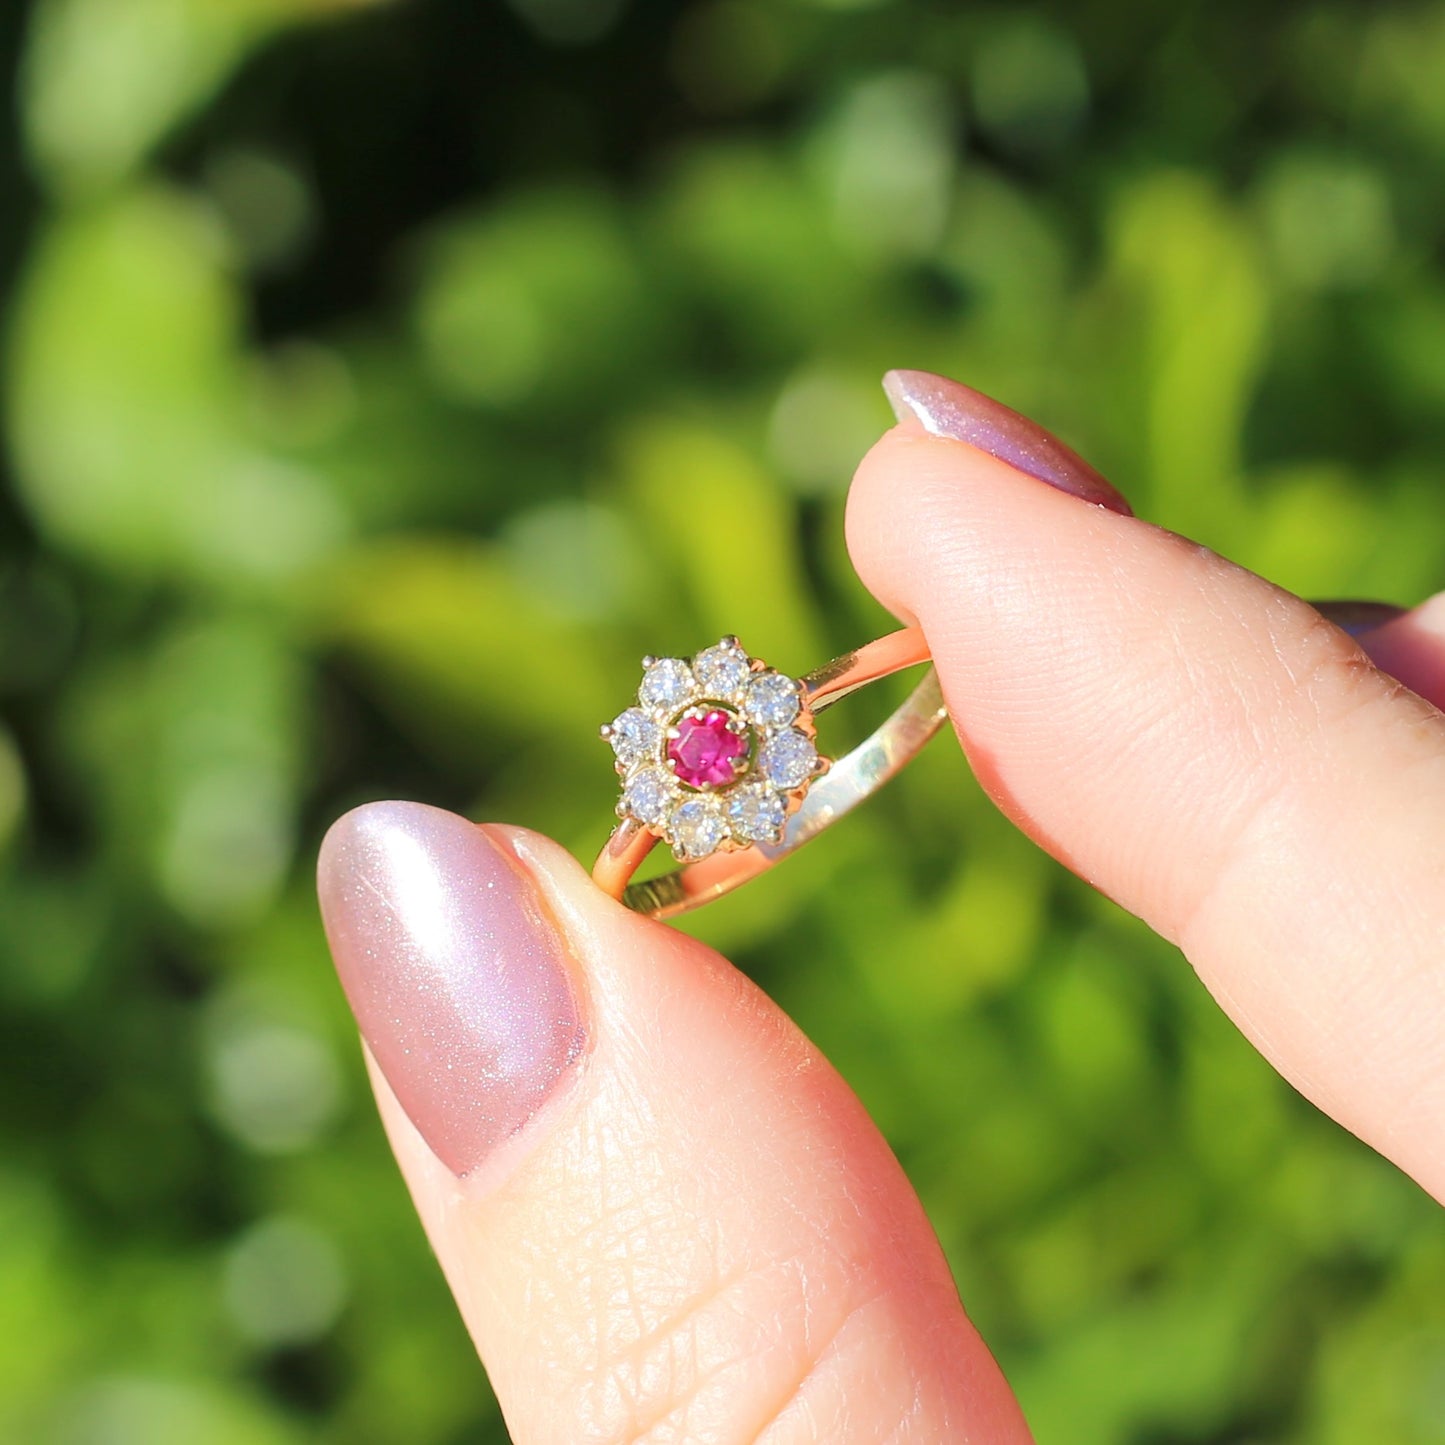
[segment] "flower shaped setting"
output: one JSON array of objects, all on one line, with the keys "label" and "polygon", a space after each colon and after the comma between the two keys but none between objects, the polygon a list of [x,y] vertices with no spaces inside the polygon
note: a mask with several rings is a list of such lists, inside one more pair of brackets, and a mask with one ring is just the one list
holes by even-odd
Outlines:
[{"label": "flower shaped setting", "polygon": [[621,818],[634,820],[668,844],[679,861],[694,862],[718,852],[780,841],[788,816],[798,807],[813,780],[830,764],[816,752],[814,723],[800,683],[748,655],[733,636],[688,659],[647,657],[636,703],[600,730],[614,751],[623,786],[616,811]]}]

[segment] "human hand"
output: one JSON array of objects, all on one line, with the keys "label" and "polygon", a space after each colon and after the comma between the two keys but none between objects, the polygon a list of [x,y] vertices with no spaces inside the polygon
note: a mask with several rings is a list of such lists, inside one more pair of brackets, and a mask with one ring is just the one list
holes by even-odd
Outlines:
[{"label": "human hand", "polygon": [[[1022,1415],[961,1307],[925,1214],[886,1145],[839,1076],[764,995],[707,947],[608,900],[558,847],[537,836],[402,802],[354,811],[327,836],[319,878],[328,936],[366,1043],[382,1116],[425,1225],[518,1441],[1027,1441]],[[927,634],[960,737],[983,786],[1030,837],[1178,945],[1244,1032],[1296,1087],[1440,1197],[1445,1193],[1445,1003],[1438,955],[1445,910],[1445,600],[1436,599],[1355,642],[1308,605],[1195,545],[1131,517],[1108,485],[1049,440],[969,393],[908,373],[894,395],[906,420],[865,458],[849,498],[848,539],[860,575],[882,602]],[[1050,487],[985,451],[924,428],[960,433],[1055,484]]]}]

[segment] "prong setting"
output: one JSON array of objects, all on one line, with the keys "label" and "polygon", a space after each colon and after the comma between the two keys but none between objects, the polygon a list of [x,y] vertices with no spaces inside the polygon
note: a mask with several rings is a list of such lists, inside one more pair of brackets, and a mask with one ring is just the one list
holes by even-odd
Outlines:
[{"label": "prong setting", "polygon": [[599,731],[614,750],[616,771],[624,782],[617,816],[636,822],[669,845],[681,862],[695,862],[712,854],[780,841],[788,818],[801,803],[812,780],[828,767],[813,745],[815,726],[800,683],[750,656],[731,634],[689,659],[647,655],[636,703]]}]

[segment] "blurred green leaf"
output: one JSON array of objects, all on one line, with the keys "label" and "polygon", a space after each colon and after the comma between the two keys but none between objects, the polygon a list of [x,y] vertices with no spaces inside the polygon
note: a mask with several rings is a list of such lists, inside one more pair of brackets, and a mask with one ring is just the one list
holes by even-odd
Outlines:
[{"label": "blurred green leaf", "polygon": [[38,523],[60,547],[128,573],[186,576],[205,587],[273,585],[323,554],[343,533],[343,516],[321,480],[266,453],[252,436],[240,346],[240,300],[205,212],[175,192],[152,188],[68,215],[54,224],[31,258],[11,338],[8,423],[24,497]]},{"label": "blurred green leaf", "polygon": [[1181,1433],[1205,1434],[1218,1428],[1224,1401],[1246,1373],[1253,1348],[1258,1305],[1280,1282],[1280,1270],[1262,1253],[1258,1240],[1210,1238],[1207,1266],[1193,1250],[1157,1284],[1122,1302],[1106,1316],[1083,1319],[1077,1327],[1056,1331],[1056,1348],[1042,1370],[1025,1369],[1015,1382],[1040,1439],[1069,1439],[1081,1445],[1111,1445],[1118,1441]]},{"label": "blurred green leaf", "polygon": [[449,221],[423,250],[415,319],[425,361],[440,385],[462,400],[503,407],[529,404],[567,409],[568,399],[616,388],[645,355],[655,321],[654,302],[628,232],[627,217],[602,189],[576,187],[523,196],[483,215]]},{"label": "blurred green leaf", "polygon": [[1365,1439],[1437,1445],[1445,1438],[1445,1332],[1440,1327],[1439,1302],[1445,1289],[1445,1252],[1436,1229],[1431,1229],[1394,1261],[1395,1274],[1372,1303],[1347,1320],[1324,1343],[1306,1428],[1320,1445],[1338,1445]]},{"label": "blurred green leaf", "polygon": [[595,742],[598,727],[625,705],[627,683],[619,683],[608,665],[616,656],[576,624],[564,621],[518,587],[515,575],[493,548],[461,540],[416,538],[356,551],[318,594],[318,627],[324,636],[353,653],[377,680],[389,703],[424,732],[436,724],[465,731],[487,722],[518,732],[539,732]]},{"label": "blurred green leaf", "polygon": [[80,1283],[65,1259],[67,1221],[51,1191],[21,1170],[0,1173],[0,1327],[11,1344],[0,1358],[0,1435],[10,1439],[33,1438],[48,1401],[70,1383],[78,1355],[76,1334],[70,1322],[70,1310],[82,1308]]},{"label": "blurred green leaf", "polygon": [[1240,218],[1198,178],[1179,174],[1152,177],[1125,194],[1112,220],[1113,261],[1120,286],[1138,297],[1142,326],[1140,358],[1147,374],[1143,419],[1155,505],[1175,525],[1203,539],[1228,535],[1245,514],[1241,445],[1246,407],[1265,352],[1268,295],[1257,246]]},{"label": "blurred green leaf", "polygon": [[78,1387],[64,1405],[58,1430],[50,1438],[58,1445],[108,1445],[114,1441],[144,1440],[159,1445],[186,1445],[203,1439],[216,1445],[293,1445],[305,1436],[278,1411],[265,1410],[244,1388],[222,1388],[205,1382],[159,1377],[117,1375]]},{"label": "blurred green leaf", "polygon": [[356,6],[369,0],[36,0],[24,85],[24,115],[31,149],[46,179],[68,196],[82,195],[120,180],[177,124],[205,102],[253,47],[287,25],[311,16]]},{"label": "blurred green leaf", "polygon": [[630,505],[649,542],[649,565],[666,578],[689,607],[658,618],[661,638],[654,651],[663,652],[662,638],[687,655],[726,634],[737,634],[749,649],[779,667],[800,674],[826,653],[816,612],[809,599],[792,513],[785,499],[753,459],[735,443],[703,427],[661,420],[637,424],[623,436],[619,449],[620,470]]},{"label": "blurred green leaf", "polygon": [[808,183],[794,163],[757,146],[734,145],[698,148],[678,158],[655,206],[658,239],[679,278],[705,307],[709,325],[751,354],[773,355],[813,347],[847,326],[861,302],[862,273],[831,226],[821,189]]},{"label": "blurred green leaf", "polygon": [[74,756],[117,852],[109,862],[118,875],[143,878],[181,915],[202,926],[225,927],[256,917],[273,902],[291,860],[296,792],[301,764],[302,680],[291,652],[250,619],[228,617],[194,623],[158,640],[153,652],[116,661],[75,696],[67,727]]}]

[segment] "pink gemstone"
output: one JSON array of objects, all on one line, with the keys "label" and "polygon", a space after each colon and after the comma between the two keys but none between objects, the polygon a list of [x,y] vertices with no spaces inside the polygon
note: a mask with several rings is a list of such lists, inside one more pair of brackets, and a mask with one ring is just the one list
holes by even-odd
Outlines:
[{"label": "pink gemstone", "polygon": [[684,783],[696,788],[732,783],[737,773],[735,763],[746,755],[748,748],[747,737],[730,730],[728,725],[733,719],[732,714],[722,709],[712,709],[704,714],[684,716],[677,724],[678,737],[669,741],[668,756],[675,774]]}]

